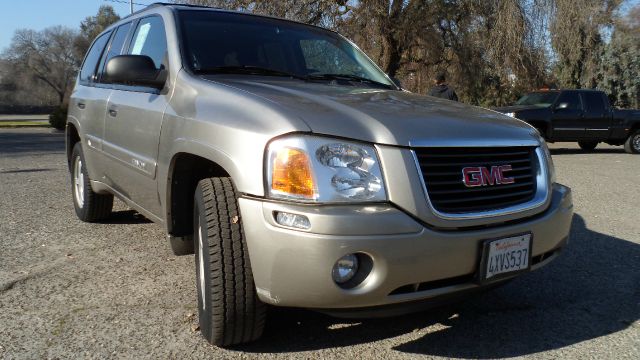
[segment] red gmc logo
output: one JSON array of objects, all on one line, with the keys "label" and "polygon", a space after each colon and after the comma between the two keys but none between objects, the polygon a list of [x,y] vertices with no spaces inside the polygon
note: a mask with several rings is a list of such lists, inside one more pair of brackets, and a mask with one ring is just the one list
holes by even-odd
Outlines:
[{"label": "red gmc logo", "polygon": [[515,182],[514,178],[505,176],[504,173],[513,169],[511,165],[502,165],[500,166],[492,166],[490,169],[486,167],[466,167],[462,169],[463,178],[463,182],[466,187],[470,187],[489,186],[505,184],[511,184]]}]

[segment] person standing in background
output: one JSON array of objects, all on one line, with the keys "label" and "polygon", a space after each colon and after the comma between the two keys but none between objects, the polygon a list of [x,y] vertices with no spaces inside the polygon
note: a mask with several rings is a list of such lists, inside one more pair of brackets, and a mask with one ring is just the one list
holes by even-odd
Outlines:
[{"label": "person standing in background", "polygon": [[449,100],[458,101],[458,97],[455,91],[446,84],[446,78],[444,73],[439,73],[434,80],[435,85],[430,91],[428,95],[441,98]]}]

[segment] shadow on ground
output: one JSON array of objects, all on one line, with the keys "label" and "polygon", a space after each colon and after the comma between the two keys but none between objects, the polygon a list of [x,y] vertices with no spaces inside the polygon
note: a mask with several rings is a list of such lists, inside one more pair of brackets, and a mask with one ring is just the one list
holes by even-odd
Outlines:
[{"label": "shadow on ground", "polygon": [[60,153],[65,151],[65,144],[64,133],[52,130],[50,131],[20,129],[11,129],[14,131],[4,131],[0,132],[0,154],[7,155],[19,155],[23,153]]},{"label": "shadow on ground", "polygon": [[145,224],[153,222],[148,219],[141,214],[134,210],[124,210],[122,211],[115,211],[110,214],[108,218],[98,222],[104,224]]},{"label": "shadow on ground", "polygon": [[[494,358],[520,356],[564,347],[626,329],[640,318],[640,245],[625,240],[589,230],[581,216],[574,216],[571,241],[561,256],[546,267],[517,279],[505,286],[458,304],[423,313],[394,318],[357,321],[336,319],[309,311],[299,310],[274,309],[270,313],[264,337],[258,342],[235,348],[239,351],[276,353],[313,350],[367,343],[407,334],[415,333],[415,339],[393,347],[397,352],[460,358]],[[425,334],[422,330],[432,324],[434,331]]]}]

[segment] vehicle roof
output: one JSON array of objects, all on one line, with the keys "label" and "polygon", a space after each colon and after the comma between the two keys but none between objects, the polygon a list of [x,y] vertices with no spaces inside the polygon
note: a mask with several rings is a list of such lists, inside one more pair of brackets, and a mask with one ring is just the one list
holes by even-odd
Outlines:
[{"label": "vehicle roof", "polygon": [[273,16],[257,14],[249,12],[225,9],[211,6],[190,4],[172,3],[157,2],[149,5],[144,8],[133,13],[125,17],[108,27],[105,31],[117,26],[128,19],[145,13],[146,12],[154,9],[163,8],[198,11],[206,11],[238,14],[258,17],[278,20],[316,28],[336,33],[336,31],[318,26],[298,21]]}]

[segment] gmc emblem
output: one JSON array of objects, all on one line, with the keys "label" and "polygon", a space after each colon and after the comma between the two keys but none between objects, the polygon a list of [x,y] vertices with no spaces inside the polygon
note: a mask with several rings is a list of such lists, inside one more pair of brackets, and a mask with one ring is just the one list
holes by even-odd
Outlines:
[{"label": "gmc emblem", "polygon": [[493,186],[493,185],[512,184],[515,182],[514,178],[505,176],[504,173],[513,169],[511,165],[502,165],[500,166],[492,166],[490,169],[486,167],[466,167],[462,169],[463,178],[463,182],[466,187]]}]

